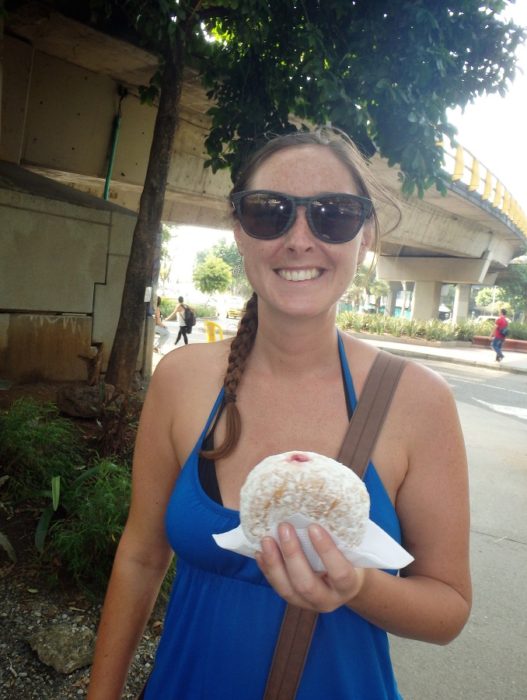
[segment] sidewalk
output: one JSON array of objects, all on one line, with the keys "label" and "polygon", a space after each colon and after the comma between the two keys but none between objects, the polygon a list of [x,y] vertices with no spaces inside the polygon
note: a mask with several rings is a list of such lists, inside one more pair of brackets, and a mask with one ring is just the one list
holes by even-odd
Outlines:
[{"label": "sidewalk", "polygon": [[[501,363],[495,362],[495,354],[491,348],[485,348],[474,346],[468,343],[434,345],[405,338],[397,338],[389,336],[380,336],[351,332],[352,335],[366,342],[395,354],[412,358],[447,362],[466,365],[471,365],[501,371],[516,373],[527,373],[527,353],[523,353],[505,350],[505,358]],[[225,338],[236,334],[237,321],[221,322]],[[189,342],[206,342],[206,337],[202,328],[198,327],[197,332],[189,336]],[[160,356],[154,353],[153,367],[157,366]]]},{"label": "sidewalk", "polygon": [[495,355],[492,349],[473,346],[469,344],[456,346],[447,344],[439,346],[414,344],[406,341],[399,341],[395,338],[388,340],[381,339],[377,336],[369,336],[365,334],[354,334],[361,339],[378,347],[398,355],[419,359],[442,361],[460,364],[478,366],[500,371],[504,371],[516,373],[527,373],[527,353],[506,351],[504,360],[500,363],[494,360]]}]

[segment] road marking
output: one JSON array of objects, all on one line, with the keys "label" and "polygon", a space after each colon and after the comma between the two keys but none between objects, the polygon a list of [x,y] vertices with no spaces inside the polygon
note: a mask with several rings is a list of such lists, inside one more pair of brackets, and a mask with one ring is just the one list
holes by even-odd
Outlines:
[{"label": "road marking", "polygon": [[490,403],[480,399],[475,399],[475,401],[481,404],[486,406],[492,410],[496,412],[517,417],[524,420],[527,420],[527,408],[508,406]]},{"label": "road marking", "polygon": [[[444,377],[448,377],[452,382],[465,383],[483,387],[493,389],[504,391],[508,393],[514,393],[519,394],[523,396],[527,395],[527,391],[521,391],[505,387],[501,387],[496,385],[487,384],[482,380],[477,380],[463,379],[459,378],[455,375],[444,373],[443,374]],[[454,386],[451,383],[450,386]]]}]

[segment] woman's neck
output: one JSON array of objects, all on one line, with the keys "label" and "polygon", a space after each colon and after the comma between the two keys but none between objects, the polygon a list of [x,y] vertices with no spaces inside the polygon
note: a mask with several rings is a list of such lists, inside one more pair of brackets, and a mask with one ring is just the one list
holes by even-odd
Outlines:
[{"label": "woman's neck", "polygon": [[301,375],[314,372],[318,375],[331,370],[338,362],[338,340],[335,325],[335,315],[333,310],[324,315],[314,318],[301,319],[275,315],[271,318],[267,313],[259,314],[257,335],[250,360],[263,372],[269,372],[274,374]]}]

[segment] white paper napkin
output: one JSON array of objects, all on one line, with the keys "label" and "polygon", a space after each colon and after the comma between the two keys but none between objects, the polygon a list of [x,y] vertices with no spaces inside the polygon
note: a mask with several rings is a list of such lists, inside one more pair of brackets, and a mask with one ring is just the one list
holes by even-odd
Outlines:
[{"label": "white paper napkin", "polygon": [[[354,548],[347,548],[335,536],[333,538],[338,548],[354,566],[365,568],[394,569],[400,569],[406,566],[415,559],[381,528],[372,521],[368,520],[366,531],[360,544]],[[302,514],[296,513],[283,520],[294,526],[299,539],[309,562],[315,571],[325,571],[324,565],[315,551],[311,542],[307,529],[310,524],[315,524],[314,520],[309,519]],[[212,535],[216,543],[223,548],[253,558],[255,554],[260,548],[249,542],[240,526],[227,532]],[[269,534],[278,541],[276,525]]]}]

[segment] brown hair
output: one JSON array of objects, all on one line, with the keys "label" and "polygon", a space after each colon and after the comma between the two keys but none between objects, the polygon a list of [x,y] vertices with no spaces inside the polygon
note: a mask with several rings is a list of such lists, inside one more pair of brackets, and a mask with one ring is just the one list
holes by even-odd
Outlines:
[{"label": "brown hair", "polygon": [[[230,195],[249,188],[251,180],[262,164],[276,153],[288,148],[317,145],[327,147],[337,157],[350,172],[360,195],[371,199],[373,193],[379,198],[393,202],[376,183],[369,172],[367,162],[350,138],[342,131],[328,127],[323,127],[311,132],[295,132],[274,138],[253,154],[239,174]],[[236,403],[236,394],[248,358],[254,344],[258,325],[257,296],[254,292],[247,304],[236,335],[231,344],[227,370],[224,378],[226,426],[226,434],[223,443],[214,449],[202,451],[202,455],[207,459],[216,460],[226,457],[236,448],[241,432],[241,418]],[[375,252],[378,255],[380,244],[379,223],[374,206],[372,216],[374,226]]]}]

